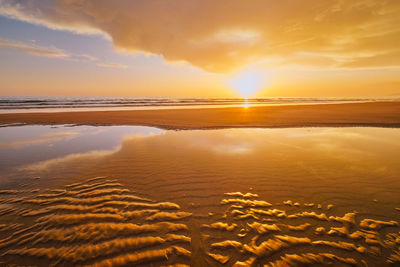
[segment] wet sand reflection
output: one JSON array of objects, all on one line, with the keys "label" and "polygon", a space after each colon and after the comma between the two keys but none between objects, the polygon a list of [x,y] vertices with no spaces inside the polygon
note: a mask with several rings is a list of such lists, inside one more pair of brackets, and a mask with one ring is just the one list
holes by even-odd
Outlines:
[{"label": "wet sand reflection", "polygon": [[75,154],[18,167],[2,175],[13,181],[21,181],[22,177],[41,177],[27,181],[24,186],[6,186],[0,192],[0,245],[1,261],[6,264],[41,265],[58,264],[64,266],[86,265],[103,266],[120,266],[143,265],[165,266],[179,264],[195,266],[290,266],[320,264],[351,265],[379,265],[400,264],[400,182],[399,131],[394,129],[362,128],[306,129],[234,129],[202,131],[169,131],[155,135],[125,138],[121,146],[113,150]]}]

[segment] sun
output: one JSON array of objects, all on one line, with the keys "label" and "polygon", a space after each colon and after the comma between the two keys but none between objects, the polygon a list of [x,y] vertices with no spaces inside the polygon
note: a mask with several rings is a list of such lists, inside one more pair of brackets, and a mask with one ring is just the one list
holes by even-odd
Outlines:
[{"label": "sun", "polygon": [[261,72],[253,71],[249,71],[247,72],[243,72],[238,74],[233,78],[230,81],[230,87],[232,87],[235,91],[238,94],[242,97],[246,99],[247,99],[253,96],[262,89],[265,85],[265,76],[260,73]]}]

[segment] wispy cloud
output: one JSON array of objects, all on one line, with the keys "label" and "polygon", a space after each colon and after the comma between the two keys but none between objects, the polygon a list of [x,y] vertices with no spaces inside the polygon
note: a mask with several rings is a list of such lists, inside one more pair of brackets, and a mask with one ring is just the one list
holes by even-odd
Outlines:
[{"label": "wispy cloud", "polygon": [[98,63],[95,65],[102,67],[120,68],[124,68],[122,69],[128,68],[128,66],[121,64],[115,63],[111,63],[101,62],[103,63]]},{"label": "wispy cloud", "polygon": [[78,54],[68,53],[60,49],[50,46],[41,46],[34,43],[27,43],[4,39],[0,39],[0,47],[11,49],[26,53],[31,55],[47,57],[52,58],[57,58],[65,60],[69,60],[83,62],[93,62],[97,66],[101,67],[120,68],[128,68],[128,66],[122,64],[106,62],[101,60],[96,57],[90,55],[82,54]]},{"label": "wispy cloud", "polygon": [[[400,30],[394,26],[400,24],[400,1],[392,0],[354,0],[350,1],[336,0],[327,1],[315,0],[284,0],[280,1],[258,0],[249,1],[229,0],[168,0],[160,1],[138,0],[134,1],[116,0],[112,1],[82,0],[67,1],[63,0],[0,0],[0,14],[5,16],[55,29],[69,30],[80,33],[103,33],[112,39],[116,49],[135,52],[140,51],[162,56],[169,61],[185,61],[209,71],[225,72],[262,59],[278,58],[290,65],[300,65],[310,62],[322,67],[349,68],[364,68],[400,65]],[[312,60],[305,59],[307,55],[312,55]],[[380,55],[394,55],[386,57]]]},{"label": "wispy cloud", "polygon": [[13,41],[8,40],[0,39],[0,47],[4,47],[19,51],[21,51],[32,55],[49,57],[54,58],[66,58],[70,55],[68,55],[63,51],[59,49],[52,47],[46,47],[28,43],[24,43]]},{"label": "wispy cloud", "polygon": [[101,60],[91,55],[83,54],[73,54],[75,55],[70,55],[70,60],[80,61],[85,62],[92,62],[97,66],[102,67],[115,68],[124,69],[129,68],[127,67],[129,66],[118,63],[114,63]]}]

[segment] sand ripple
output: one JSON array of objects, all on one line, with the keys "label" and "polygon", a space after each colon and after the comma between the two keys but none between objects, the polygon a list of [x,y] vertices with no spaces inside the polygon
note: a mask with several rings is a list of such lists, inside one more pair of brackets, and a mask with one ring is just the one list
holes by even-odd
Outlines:
[{"label": "sand ripple", "polygon": [[54,265],[71,266],[129,266],[143,264],[189,266],[191,254],[190,249],[191,243],[186,218],[190,217],[192,213],[180,211],[180,206],[170,202],[157,202],[136,195],[115,180],[108,180],[102,176],[79,183],[72,184],[60,189],[52,190],[39,194],[31,194],[22,198],[15,205],[12,196],[25,193],[16,191],[2,192],[10,197],[4,201],[4,207],[0,207],[1,216],[14,216],[22,223],[13,229],[12,224],[1,224],[0,231],[8,230],[13,232],[9,236],[0,240],[0,256],[4,264],[14,264],[48,266]]},{"label": "sand ripple", "polygon": [[[400,246],[399,223],[393,220],[386,221],[369,218],[358,218],[358,213],[353,211],[340,215],[330,215],[334,210],[335,205],[331,204],[324,207],[320,204],[295,202],[290,200],[284,201],[276,207],[265,201],[256,199],[257,195],[235,192],[224,195],[238,197],[234,199],[221,199],[221,205],[228,206],[220,218],[214,217],[218,222],[203,227],[202,239],[211,264],[223,264],[228,266],[306,266],[315,264],[330,265],[337,265],[364,266],[369,263],[377,263],[381,265],[400,264]],[[227,231],[227,226],[234,226]]]},{"label": "sand ripple", "polygon": [[259,198],[256,193],[229,192],[221,195],[220,209],[211,210],[205,215],[182,210],[178,204],[170,202],[158,202],[137,195],[115,180],[109,180],[104,177],[98,177],[93,179],[44,192],[16,190],[4,191],[0,211],[1,220],[0,229],[0,256],[2,265],[73,266],[133,266],[140,265],[163,266],[286,266],[335,265],[365,266],[365,264],[400,265],[400,229],[398,221],[369,218],[355,211],[349,211],[341,214],[336,211],[337,207],[332,204],[304,203],[288,200],[273,204]]}]

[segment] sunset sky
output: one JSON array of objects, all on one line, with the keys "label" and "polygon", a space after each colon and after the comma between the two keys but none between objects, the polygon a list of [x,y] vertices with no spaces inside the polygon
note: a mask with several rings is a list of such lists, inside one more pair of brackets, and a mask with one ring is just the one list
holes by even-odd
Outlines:
[{"label": "sunset sky", "polygon": [[160,96],[183,97],[241,97],[245,95],[239,87],[254,86],[247,95],[254,97],[282,96],[287,97],[325,96],[342,97],[383,97],[400,96],[400,8],[400,1],[396,0],[247,0],[90,0],[0,0],[0,96]]}]

